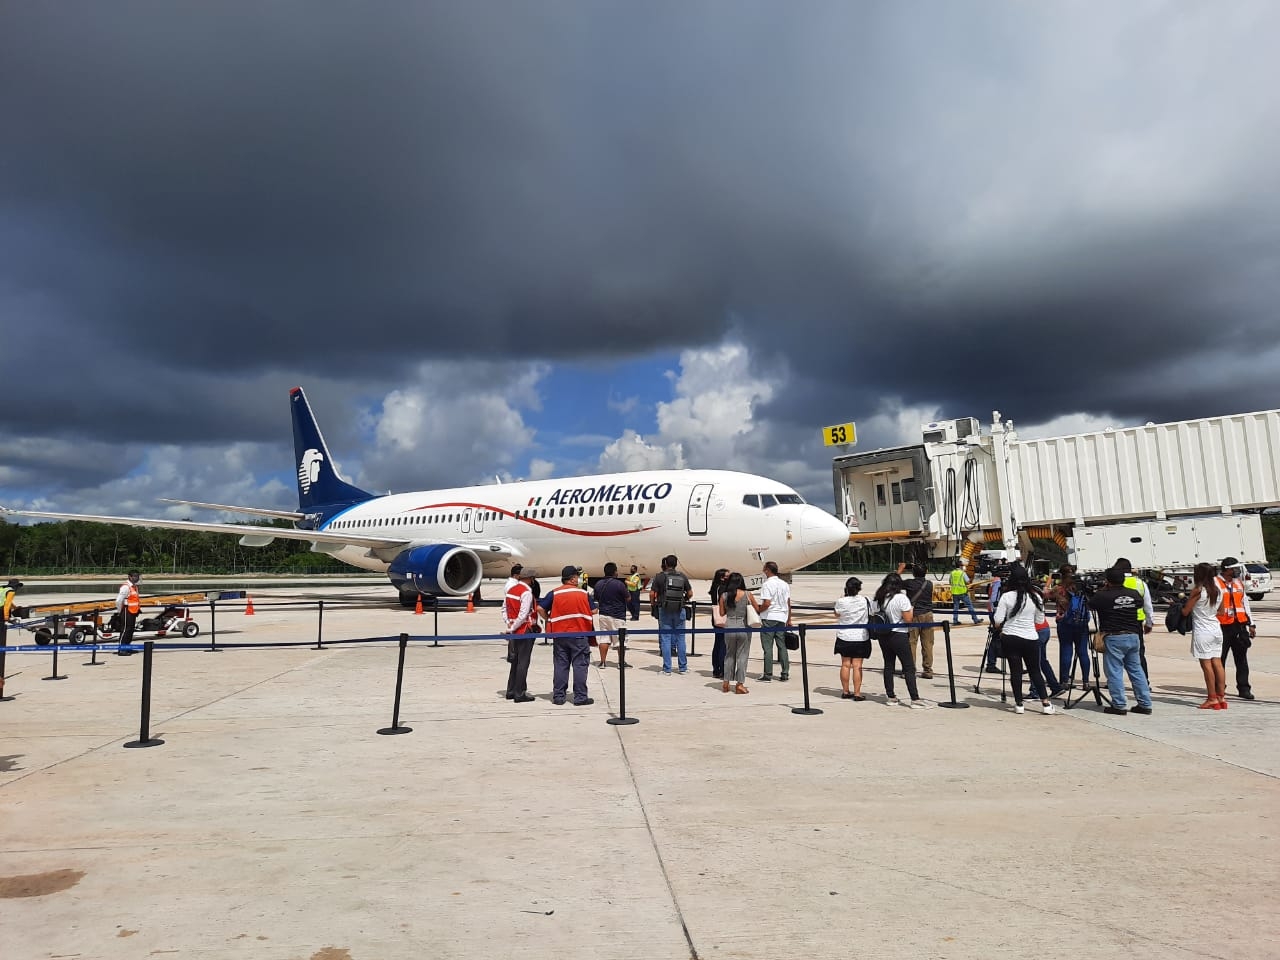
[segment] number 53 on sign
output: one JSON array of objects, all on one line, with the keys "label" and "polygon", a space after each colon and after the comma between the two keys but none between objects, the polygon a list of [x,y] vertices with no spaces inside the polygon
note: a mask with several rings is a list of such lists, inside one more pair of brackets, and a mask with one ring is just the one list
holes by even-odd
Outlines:
[{"label": "number 53 on sign", "polygon": [[843,445],[854,445],[856,441],[856,429],[854,421],[847,423],[825,427],[823,431],[824,444],[828,446]]}]

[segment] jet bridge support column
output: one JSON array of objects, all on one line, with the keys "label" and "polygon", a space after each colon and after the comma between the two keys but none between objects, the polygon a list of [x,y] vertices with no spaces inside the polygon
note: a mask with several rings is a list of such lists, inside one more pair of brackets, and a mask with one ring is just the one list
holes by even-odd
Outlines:
[{"label": "jet bridge support column", "polygon": [[1009,560],[1016,559],[1020,556],[1017,525],[1012,506],[1007,441],[1017,440],[1011,422],[1007,425],[1003,424],[1000,411],[993,411],[992,431],[992,456],[998,494],[998,504],[1005,556]]}]

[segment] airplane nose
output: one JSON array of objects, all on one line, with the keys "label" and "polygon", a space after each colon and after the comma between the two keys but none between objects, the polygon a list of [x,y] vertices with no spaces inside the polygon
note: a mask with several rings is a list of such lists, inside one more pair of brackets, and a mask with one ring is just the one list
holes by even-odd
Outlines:
[{"label": "airplane nose", "polygon": [[844,523],[837,518],[816,507],[810,507],[806,512],[801,525],[801,536],[806,556],[811,560],[821,559],[847,544],[849,539],[849,532]]}]

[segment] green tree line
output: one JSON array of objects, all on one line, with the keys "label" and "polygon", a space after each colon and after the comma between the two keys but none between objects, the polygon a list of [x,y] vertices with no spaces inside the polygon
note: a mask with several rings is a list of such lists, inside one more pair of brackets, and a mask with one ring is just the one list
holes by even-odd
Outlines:
[{"label": "green tree line", "polygon": [[[264,547],[242,547],[233,535],[184,530],[132,527],[80,521],[67,521],[22,525],[0,522],[0,566],[15,574],[70,574],[115,572],[134,567],[146,573],[326,573],[349,572],[353,569],[329,556],[311,552],[306,541],[279,539]],[[265,524],[289,528],[289,521],[276,520]]]}]

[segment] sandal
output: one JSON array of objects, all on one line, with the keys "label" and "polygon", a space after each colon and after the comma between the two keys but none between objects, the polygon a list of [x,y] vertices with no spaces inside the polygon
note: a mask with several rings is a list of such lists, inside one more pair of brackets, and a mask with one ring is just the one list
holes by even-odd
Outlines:
[{"label": "sandal", "polygon": [[750,691],[742,684],[736,684],[734,691],[735,694],[746,694]]},{"label": "sandal", "polygon": [[1208,710],[1214,710],[1218,709],[1218,701],[1214,700],[1207,700],[1200,704],[1197,709]]}]

